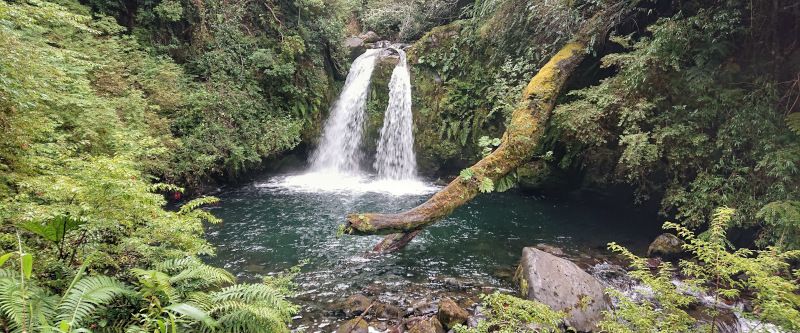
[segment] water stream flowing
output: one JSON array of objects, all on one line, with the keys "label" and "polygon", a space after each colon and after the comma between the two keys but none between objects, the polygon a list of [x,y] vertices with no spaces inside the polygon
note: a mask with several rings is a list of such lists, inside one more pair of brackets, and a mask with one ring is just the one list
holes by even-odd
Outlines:
[{"label": "water stream flowing", "polygon": [[399,48],[392,48],[399,53],[400,59],[393,71],[389,85],[389,102],[385,113],[383,126],[380,132],[380,139],[378,144],[376,160],[374,166],[380,179],[402,180],[415,179],[416,175],[416,160],[413,148],[413,127],[410,77],[408,68],[406,64],[406,53]]},{"label": "water stream flowing", "polygon": [[[209,209],[214,215],[224,220],[223,225],[205,225],[207,240],[217,248],[217,256],[204,259],[207,263],[231,271],[242,281],[258,281],[257,275],[271,275],[295,265],[302,259],[309,259],[297,280],[302,294],[292,301],[303,306],[292,328],[307,328],[307,332],[331,332],[346,319],[339,310],[345,298],[354,294],[362,294],[405,310],[413,300],[446,297],[458,300],[495,290],[514,291],[510,278],[519,261],[523,247],[544,243],[559,247],[576,260],[594,264],[594,260],[604,260],[606,243],[616,241],[641,254],[659,231],[640,221],[654,218],[611,207],[586,203],[549,201],[521,195],[514,191],[480,195],[441,221],[425,230],[404,251],[382,256],[364,255],[384,236],[352,236],[336,237],[337,226],[342,225],[348,212],[399,212],[413,207],[428,199],[430,192],[396,195],[363,185],[332,192],[285,185],[290,175],[271,175],[215,194],[221,199],[220,205]],[[429,184],[430,191],[439,188]]]},{"label": "water stream flowing", "polygon": [[359,173],[359,167],[361,159],[360,145],[365,117],[365,103],[371,78],[380,49],[369,49],[353,62],[340,96],[330,111],[330,115],[324,126],[319,145],[310,158],[310,171],[317,173],[340,175],[355,175]]},{"label": "water stream flowing", "polygon": [[[306,173],[282,178],[282,187],[311,192],[378,192],[402,195],[430,193],[434,188],[416,178],[416,161],[413,149],[413,125],[411,107],[411,87],[405,52],[399,47],[394,46],[386,49],[370,49],[355,60],[347,77],[345,85],[337,101],[331,109],[329,118],[325,124],[317,147],[310,157],[310,167]],[[369,91],[370,79],[378,57],[387,49],[393,49],[401,56],[393,72],[389,87],[389,101],[386,111],[374,165],[378,175],[370,175],[361,170],[363,154],[361,150],[362,132],[365,120],[365,104]]]}]

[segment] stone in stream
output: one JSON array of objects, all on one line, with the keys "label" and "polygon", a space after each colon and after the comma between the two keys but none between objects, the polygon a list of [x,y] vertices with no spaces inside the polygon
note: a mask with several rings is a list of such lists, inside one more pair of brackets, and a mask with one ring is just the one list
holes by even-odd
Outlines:
[{"label": "stone in stream", "polygon": [[534,247],[540,250],[551,254],[560,257],[565,257],[565,253],[559,248],[551,245],[545,244],[539,244]]},{"label": "stone in stream", "polygon": [[410,314],[417,316],[421,316],[428,315],[432,314],[436,312],[438,308],[438,301],[432,301],[426,298],[427,299],[422,299],[411,302]]},{"label": "stone in stream", "polygon": [[390,304],[380,303],[375,308],[376,317],[380,320],[388,320],[401,318],[401,314],[400,310],[396,307]]},{"label": "stone in stream", "polygon": [[445,333],[444,328],[437,318],[433,317],[411,317],[406,322],[406,326],[408,329],[408,333]]},{"label": "stone in stream", "polygon": [[668,233],[665,233],[658,236],[651,244],[648,249],[647,257],[656,256],[661,256],[663,260],[670,260],[677,259],[682,252],[683,241],[676,236]]},{"label": "stone in stream", "polygon": [[438,316],[437,314],[438,319],[445,329],[449,330],[450,329],[457,324],[465,324],[468,318],[468,313],[464,310],[459,307],[456,303],[449,299],[444,298],[439,301]]},{"label": "stone in stream", "polygon": [[[353,319],[349,320],[342,325],[338,329],[337,327],[336,333],[369,333],[369,327],[367,322],[363,319],[359,321],[357,317]],[[356,320],[358,322],[356,325]]]},{"label": "stone in stream", "polygon": [[379,41],[380,39],[379,35],[373,31],[367,31],[367,32],[358,36],[358,37],[366,43],[373,43]]},{"label": "stone in stream", "polygon": [[545,304],[555,311],[564,309],[569,311],[571,317],[565,318],[565,324],[583,332],[596,331],[596,322],[603,319],[602,311],[609,309],[610,302],[604,291],[604,287],[600,282],[573,263],[532,247],[524,248],[520,266],[521,276],[520,282],[522,291],[527,299]]},{"label": "stone in stream", "polygon": [[363,295],[359,294],[355,294],[350,296],[345,300],[343,310],[346,316],[357,316],[364,312],[370,304],[369,299]]}]

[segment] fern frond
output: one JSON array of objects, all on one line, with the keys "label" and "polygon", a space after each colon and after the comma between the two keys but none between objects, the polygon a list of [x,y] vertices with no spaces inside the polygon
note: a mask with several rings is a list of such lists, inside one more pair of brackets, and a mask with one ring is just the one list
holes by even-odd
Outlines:
[{"label": "fern frond", "polygon": [[193,305],[204,311],[208,312],[208,311],[213,305],[208,294],[204,292],[190,292],[186,297],[185,302]]},{"label": "fern frond", "polygon": [[230,273],[224,269],[202,264],[197,264],[196,266],[187,268],[182,271],[168,280],[171,284],[190,279],[199,279],[214,284],[231,283],[235,283],[235,277]]},{"label": "fern frond", "polygon": [[800,112],[796,112],[786,116],[786,122],[788,127],[794,132],[798,135],[800,135]]},{"label": "fern frond", "polygon": [[251,332],[255,333],[268,332],[288,332],[288,327],[284,324],[291,319],[279,311],[279,310],[263,304],[250,304],[239,301],[225,301],[215,305],[215,311],[220,316],[218,321],[221,325],[222,332]]},{"label": "fern frond", "polygon": [[276,304],[283,300],[282,295],[279,294],[275,288],[262,284],[239,284],[224,288],[218,292],[214,292],[210,294],[213,303],[221,302],[229,300],[239,300],[247,303],[254,302],[264,302],[272,304]]},{"label": "fern frond", "polygon": [[0,279],[5,278],[18,278],[19,274],[19,272],[18,270],[8,269],[0,269]]},{"label": "fern frond", "polygon": [[58,314],[57,319],[72,322],[73,326],[77,325],[87,318],[99,307],[121,295],[133,295],[134,291],[124,284],[110,277],[104,276],[94,276],[85,278],[77,282],[73,288],[63,297],[61,304],[57,310]]},{"label": "fern frond", "polygon": [[20,281],[15,278],[0,278],[0,312],[7,319],[6,324],[10,328],[15,331],[23,330],[33,322],[37,322],[39,317],[47,317],[52,311],[57,297],[49,295],[46,290],[37,286],[27,283],[24,294]]},{"label": "fern frond", "polygon": [[186,268],[196,266],[202,264],[200,260],[193,256],[188,257],[175,259],[170,259],[160,263],[153,265],[153,269],[159,271],[169,274],[180,271]]},{"label": "fern frond", "polygon": [[24,327],[23,315],[24,304],[21,285],[18,280],[8,278],[0,279],[0,312],[8,319],[7,324],[12,328]]}]

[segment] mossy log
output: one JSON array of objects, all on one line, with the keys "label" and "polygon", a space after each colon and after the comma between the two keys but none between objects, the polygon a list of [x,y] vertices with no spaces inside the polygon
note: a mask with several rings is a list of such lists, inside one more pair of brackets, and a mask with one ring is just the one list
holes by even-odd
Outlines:
[{"label": "mossy log", "polygon": [[402,213],[392,214],[378,214],[370,213],[348,214],[344,233],[358,235],[390,234],[373,250],[385,253],[396,251],[403,248],[424,228],[442,219],[473,198],[479,193],[479,186],[486,177],[496,184],[498,180],[531,158],[538,139],[543,133],[545,125],[555,105],[555,100],[569,76],[584,58],[592,36],[598,29],[590,23],[576,36],[575,40],[565,46],[533,77],[522,94],[520,104],[513,114],[511,122],[503,136],[501,145],[493,152],[471,167],[472,175],[468,180],[460,176],[419,206]]}]

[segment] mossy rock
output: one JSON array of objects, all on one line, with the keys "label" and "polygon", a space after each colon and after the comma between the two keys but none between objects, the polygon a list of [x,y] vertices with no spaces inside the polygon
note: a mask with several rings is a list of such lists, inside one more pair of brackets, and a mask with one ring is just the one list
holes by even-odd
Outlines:
[{"label": "mossy rock", "polygon": [[375,309],[375,313],[378,319],[398,319],[402,317],[401,311],[396,307],[390,304],[386,304],[380,303]]},{"label": "mossy rock", "polygon": [[683,247],[684,242],[676,236],[668,233],[665,233],[658,236],[649,246],[647,255],[650,257],[653,256],[660,256],[664,260],[670,260],[677,259],[682,254],[683,250],[682,245]]},{"label": "mossy rock", "polygon": [[343,312],[348,316],[356,316],[361,314],[368,308],[370,304],[370,300],[366,297],[359,294],[355,294],[350,296],[345,300],[343,308]]},{"label": "mossy rock", "polygon": [[369,333],[369,327],[366,321],[362,320],[358,321],[358,318],[356,318],[347,321],[336,330],[336,333]]},{"label": "mossy rock", "polygon": [[437,315],[439,322],[443,325],[445,329],[449,330],[458,324],[465,324],[468,318],[468,313],[464,310],[459,307],[455,302],[447,298],[443,298],[439,303],[438,315]]},{"label": "mossy rock", "polygon": [[445,329],[436,317],[419,317],[410,319],[407,325],[408,329],[408,333],[445,333]]}]

